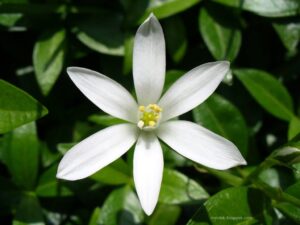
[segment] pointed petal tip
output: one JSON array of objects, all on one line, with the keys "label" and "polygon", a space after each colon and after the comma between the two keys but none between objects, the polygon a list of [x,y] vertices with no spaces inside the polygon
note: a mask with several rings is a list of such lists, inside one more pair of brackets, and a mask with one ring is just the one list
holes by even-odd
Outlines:
[{"label": "pointed petal tip", "polygon": [[67,67],[66,71],[70,78],[72,78],[75,74],[77,72],[81,69],[83,68],[77,67]]},{"label": "pointed petal tip", "polygon": [[247,165],[247,163],[245,159],[243,159],[241,163],[240,161],[240,165],[245,165],[243,166]]},{"label": "pointed petal tip", "polygon": [[157,21],[157,18],[153,12],[151,12],[148,17],[147,19],[156,19]]},{"label": "pointed petal tip", "polygon": [[66,180],[65,176],[64,175],[61,171],[58,170],[56,176],[56,178],[62,180]]},{"label": "pointed petal tip", "polygon": [[67,69],[67,73],[72,72],[79,67],[75,67],[71,66],[72,67],[67,67],[66,71]]},{"label": "pointed petal tip", "polygon": [[154,13],[151,12],[149,15],[142,24],[143,25],[148,24],[148,23],[152,26],[154,26],[154,23],[157,27],[157,25],[160,26],[161,26],[157,18]]},{"label": "pointed petal tip", "polygon": [[240,158],[242,159],[238,159],[236,162],[229,166],[217,169],[218,170],[226,170],[230,169],[234,167],[240,166],[244,166],[248,164],[247,163],[244,158]]},{"label": "pointed petal tip", "polygon": [[149,208],[151,207],[147,208],[144,208],[143,206],[143,209],[144,211],[147,216],[151,216],[154,210],[154,208]]},{"label": "pointed petal tip", "polygon": [[57,172],[56,177],[57,179],[70,181],[74,181],[79,180],[84,178],[86,177],[75,177],[71,175],[68,176],[68,174],[64,174],[63,171],[59,171],[61,172]]},{"label": "pointed petal tip", "polygon": [[230,66],[230,61],[224,60],[220,60],[222,61],[216,61],[219,63],[223,63],[225,65]]}]

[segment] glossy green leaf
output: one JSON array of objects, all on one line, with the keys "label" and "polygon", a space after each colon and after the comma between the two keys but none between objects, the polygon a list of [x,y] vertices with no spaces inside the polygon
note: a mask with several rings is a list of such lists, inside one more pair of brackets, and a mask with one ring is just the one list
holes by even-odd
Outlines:
[{"label": "glossy green leaf", "polygon": [[99,207],[96,207],[93,212],[90,218],[89,223],[88,225],[98,225],[98,220],[100,216],[101,210]]},{"label": "glossy green leaf", "polygon": [[271,0],[242,0],[244,1],[236,0],[213,0],[216,2],[221,3],[225,5],[237,8],[241,8],[248,11],[255,13],[262,16],[271,17],[280,17],[291,16],[299,14],[299,12],[300,4],[298,0],[275,0],[277,1]]},{"label": "glossy green leaf", "polygon": [[300,119],[297,117],[293,117],[290,122],[289,124],[288,133],[288,139],[290,140],[292,139],[300,133]]},{"label": "glossy green leaf", "polygon": [[174,170],[167,169],[165,168],[164,170],[162,183],[159,198],[159,202],[167,204],[176,204],[189,203],[199,201],[208,198],[209,194],[195,181],[183,174]]},{"label": "glossy green leaf", "polygon": [[146,18],[147,18],[150,13],[153,12],[156,16],[159,19],[168,17],[186,10],[191,7],[199,3],[202,0],[183,0],[185,1],[179,0],[167,0],[163,1],[159,0],[151,0],[148,8],[147,8],[146,12],[142,18],[140,20],[140,24]]},{"label": "glossy green leaf", "polygon": [[32,97],[20,89],[10,84],[5,81],[0,79],[0,100],[1,98],[0,105],[0,133],[4,133],[9,131],[17,127],[32,121],[36,120],[41,117],[48,113],[47,109],[36,100]]},{"label": "glossy green leaf", "polygon": [[226,225],[230,224],[234,225],[241,224],[270,224],[265,221],[269,214],[273,212],[269,212],[270,208],[270,201],[265,197],[263,193],[257,190],[244,187],[236,187],[234,188],[229,188],[217,193],[206,201],[188,223],[188,225],[209,225],[207,224],[216,225]]},{"label": "glossy green leaf", "polygon": [[290,19],[280,22],[274,22],[273,25],[274,28],[286,49],[287,49],[290,55],[295,55],[297,52],[297,47],[300,41],[300,20],[298,19]]},{"label": "glossy green leaf", "polygon": [[130,168],[125,162],[122,158],[120,158],[102,169],[94,174],[90,177],[92,179],[106,184],[115,185],[125,184],[130,182],[131,180],[131,172]]},{"label": "glossy green leaf", "polygon": [[263,108],[274,116],[280,119],[286,120],[290,121],[293,117],[293,105],[291,97],[289,93],[285,87],[277,80],[270,74],[264,71],[253,69],[238,69],[233,71],[237,77],[243,84],[249,92],[255,99]]},{"label": "glossy green leaf", "polygon": [[199,18],[199,28],[202,36],[206,45],[211,53],[215,59],[220,60],[225,60],[233,61],[236,57],[239,51],[241,45],[242,37],[241,33],[236,23],[237,18],[233,17],[233,16],[223,9],[217,10],[214,8],[209,7],[207,8],[201,8]]},{"label": "glossy green leaf", "polygon": [[180,207],[175,205],[167,205],[161,204],[157,206],[153,214],[154,215],[151,215],[149,222],[146,224],[151,225],[175,225],[180,215],[181,211]]},{"label": "glossy green leaf", "polygon": [[143,221],[144,215],[137,197],[133,191],[127,186],[112,191],[105,201],[102,207],[99,220],[99,224],[112,225],[127,225],[138,224]]},{"label": "glossy green leaf", "polygon": [[64,60],[66,52],[66,32],[64,29],[47,31],[41,35],[35,44],[33,52],[33,61],[36,78],[40,88],[43,94],[46,95],[50,92],[62,71],[64,64]]},{"label": "glossy green leaf", "polygon": [[32,193],[26,193],[22,198],[18,207],[17,208],[15,217],[13,223],[13,225],[41,225],[45,224],[43,220],[43,218],[42,209],[38,200],[36,196]]},{"label": "glossy green leaf", "polygon": [[104,54],[115,55],[119,56],[124,55],[124,37],[123,33],[121,29],[122,21],[123,20],[122,15],[112,12],[106,11],[101,14],[95,15],[82,15],[78,17],[75,23],[74,31],[80,41],[88,47],[94,50]]},{"label": "glossy green leaf", "polygon": [[49,197],[66,196],[70,196],[73,194],[72,191],[65,186],[56,178],[56,174],[58,165],[56,163],[55,165],[51,167],[43,173],[39,179],[39,181],[36,190],[36,194],[40,197]]},{"label": "glossy green leaf", "polygon": [[165,20],[163,26],[164,24],[164,33],[166,41],[167,52],[169,53],[173,60],[173,61],[177,63],[180,62],[185,55],[187,48],[187,39],[185,26],[183,22],[180,17],[172,17]]},{"label": "glossy green leaf", "polygon": [[239,149],[244,156],[248,155],[247,154],[248,140],[248,135],[247,126],[245,120],[243,116],[237,108],[229,101],[217,94],[213,94],[203,103],[194,109],[193,112],[194,120],[201,125],[218,134],[233,142]]},{"label": "glossy green leaf", "polygon": [[5,163],[11,174],[15,183],[27,189],[33,189],[35,185],[38,172],[39,152],[39,141],[37,137],[36,128],[35,123],[31,122],[33,123],[26,124],[5,135],[4,146],[4,159]]}]

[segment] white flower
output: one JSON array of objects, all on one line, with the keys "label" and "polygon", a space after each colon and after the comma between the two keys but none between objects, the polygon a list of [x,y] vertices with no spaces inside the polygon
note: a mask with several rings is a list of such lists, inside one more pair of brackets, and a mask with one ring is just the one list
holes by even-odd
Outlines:
[{"label": "white flower", "polygon": [[135,37],[133,57],[133,75],[135,88],[137,96],[137,102],[124,87],[108,77],[101,74],[84,68],[72,67],[67,69],[68,74],[77,87],[82,91],[84,95],[103,111],[115,117],[128,121],[127,123],[111,126],[96,133],[82,141],[66,153],[59,165],[57,174],[58,178],[69,180],[77,180],[87,177],[106,166],[124,154],[136,143],[133,162],[134,169],[133,173],[136,190],[143,209],[149,215],[153,212],[158,199],[163,173],[163,154],[158,138],[180,154],[200,164],[213,168],[223,170],[239,165],[245,165],[246,162],[234,144],[220,136],[192,122],[176,120],[170,120],[189,111],[207,99],[215,90],[224,77],[229,68],[229,63],[225,61],[207,63],[197,67],[188,72],[174,83],[166,93],[161,97],[165,76],[165,43],[162,28],[155,16],[151,15],[139,28]]}]

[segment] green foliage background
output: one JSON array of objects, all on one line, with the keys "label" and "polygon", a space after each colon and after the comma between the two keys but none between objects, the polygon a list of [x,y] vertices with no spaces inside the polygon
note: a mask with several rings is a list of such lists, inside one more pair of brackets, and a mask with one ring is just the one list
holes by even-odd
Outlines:
[{"label": "green foliage background", "polygon": [[[114,0],[64,0],[0,0],[0,164],[0,224],[61,224],[118,225],[145,224],[149,225],[260,224],[300,224],[300,117],[300,56],[299,51],[300,29],[300,0]],[[167,63],[166,88],[186,71],[206,62],[225,59],[231,61],[231,70],[216,92],[204,103],[182,118],[194,121],[227,138],[236,144],[248,162],[247,166],[224,171],[209,169],[187,160],[164,146],[165,169],[159,202],[154,214],[148,217],[143,213],[135,193],[132,176],[132,149],[123,157],[89,178],[74,182],[63,182],[55,178],[58,163],[64,153],[73,145],[94,132],[121,121],[103,114],[78,91],[66,74],[66,66],[79,66],[89,68],[110,76],[133,92],[133,87],[131,71],[133,38],[137,28],[151,11],[158,17],[164,29],[167,49]]]}]

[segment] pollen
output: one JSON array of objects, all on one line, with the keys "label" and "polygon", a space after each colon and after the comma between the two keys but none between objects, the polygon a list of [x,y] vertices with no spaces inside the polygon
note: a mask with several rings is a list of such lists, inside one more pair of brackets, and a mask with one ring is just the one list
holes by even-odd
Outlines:
[{"label": "pollen", "polygon": [[150,104],[146,106],[141,105],[138,109],[139,111],[139,120],[137,124],[137,126],[141,129],[145,129],[149,128],[151,129],[156,128],[158,124],[161,117],[162,108],[155,104]]}]

